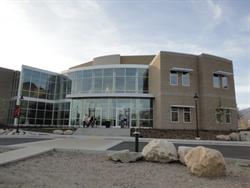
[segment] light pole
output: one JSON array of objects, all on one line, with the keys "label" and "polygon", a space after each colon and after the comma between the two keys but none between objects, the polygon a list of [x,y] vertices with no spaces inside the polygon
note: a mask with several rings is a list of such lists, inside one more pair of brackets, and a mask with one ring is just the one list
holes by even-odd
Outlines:
[{"label": "light pole", "polygon": [[198,98],[199,98],[197,94],[198,93],[195,93],[194,98],[195,102],[195,106],[196,118],[196,136],[197,140],[199,137],[199,133],[198,118],[198,109],[197,108],[198,104],[197,106]]}]

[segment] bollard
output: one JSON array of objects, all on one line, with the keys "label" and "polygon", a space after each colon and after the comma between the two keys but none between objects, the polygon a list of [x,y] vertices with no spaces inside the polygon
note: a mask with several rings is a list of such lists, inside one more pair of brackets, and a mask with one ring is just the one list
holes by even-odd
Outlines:
[{"label": "bollard", "polygon": [[139,152],[139,137],[140,133],[137,128],[136,130],[135,128],[135,132],[133,133],[135,137],[135,152]]}]

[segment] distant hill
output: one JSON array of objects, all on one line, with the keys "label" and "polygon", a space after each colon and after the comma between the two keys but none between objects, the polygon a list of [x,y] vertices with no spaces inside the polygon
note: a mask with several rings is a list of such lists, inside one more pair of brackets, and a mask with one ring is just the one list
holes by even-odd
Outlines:
[{"label": "distant hill", "polygon": [[239,121],[239,127],[242,128],[250,128],[250,107],[239,111],[240,120]]}]

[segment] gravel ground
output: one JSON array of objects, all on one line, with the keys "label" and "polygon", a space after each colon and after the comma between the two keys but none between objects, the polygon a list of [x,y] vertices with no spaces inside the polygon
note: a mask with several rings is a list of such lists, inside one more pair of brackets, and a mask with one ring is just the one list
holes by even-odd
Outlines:
[{"label": "gravel ground", "polygon": [[193,176],[186,167],[178,163],[163,164],[146,162],[143,161],[135,163],[122,163],[110,161],[107,160],[107,155],[102,153],[61,152],[53,151],[33,158],[2,166],[0,166],[0,188],[16,187],[27,188],[35,187],[68,188],[80,187],[83,188],[119,188],[117,187],[126,188],[179,188],[183,187],[188,188],[200,187],[205,188],[238,188],[242,187],[246,188],[250,188],[250,168],[237,165],[237,162],[233,161],[227,161],[227,176],[218,178],[201,178]]}]

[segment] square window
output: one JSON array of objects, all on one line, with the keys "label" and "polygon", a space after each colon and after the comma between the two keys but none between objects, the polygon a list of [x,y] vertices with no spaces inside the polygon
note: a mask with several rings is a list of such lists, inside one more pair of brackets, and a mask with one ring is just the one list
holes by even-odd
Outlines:
[{"label": "square window", "polygon": [[216,88],[220,88],[221,83],[220,82],[220,76],[217,74],[213,74],[213,87]]},{"label": "square window", "polygon": [[183,72],[182,75],[182,86],[190,86],[190,76],[189,72]]},{"label": "square window", "polygon": [[176,107],[171,107],[171,122],[178,122],[179,120],[179,109]]},{"label": "square window", "polygon": [[170,74],[170,85],[178,85],[178,73],[175,71],[171,71]]},{"label": "square window", "polygon": [[222,76],[222,88],[224,89],[228,89],[228,77],[226,76]]},{"label": "square window", "polygon": [[191,121],[191,112],[190,108],[184,108],[183,111],[183,116],[184,120],[183,118],[184,122],[185,123],[190,123]]}]

